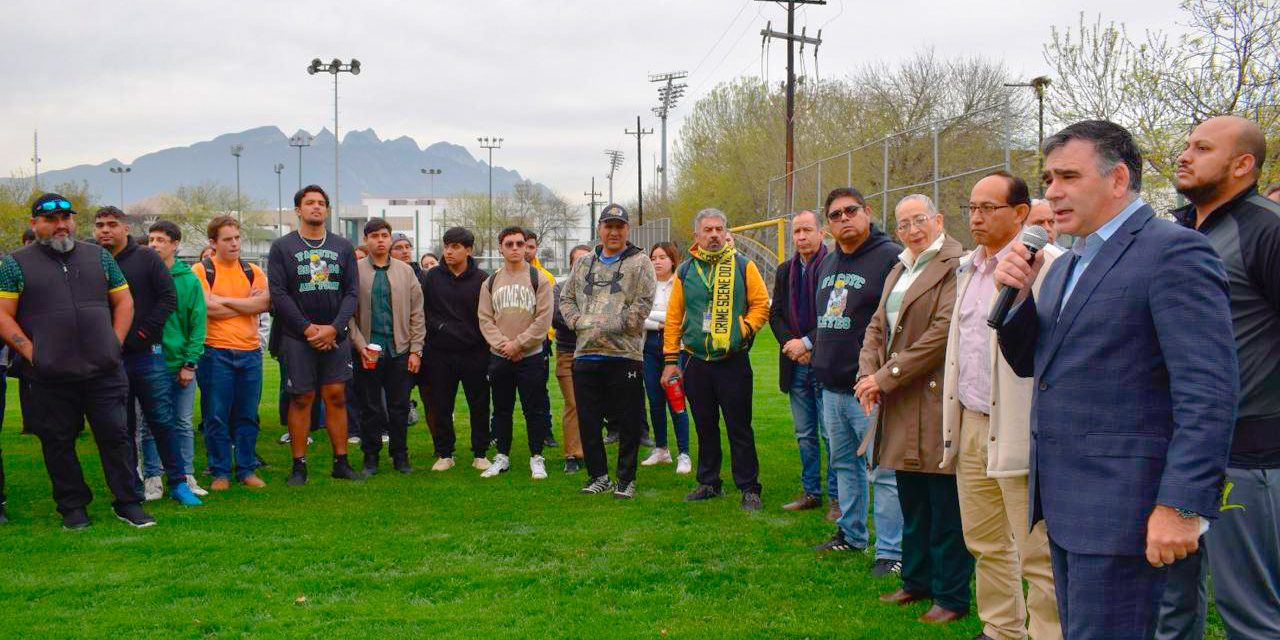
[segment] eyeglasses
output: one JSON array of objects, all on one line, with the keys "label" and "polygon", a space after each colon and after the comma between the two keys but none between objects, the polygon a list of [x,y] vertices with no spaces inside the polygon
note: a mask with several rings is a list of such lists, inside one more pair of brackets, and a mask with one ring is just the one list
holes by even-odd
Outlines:
[{"label": "eyeglasses", "polygon": [[1012,208],[1012,205],[1006,204],[997,205],[992,203],[984,203],[979,205],[969,204],[967,208],[970,216],[974,215],[980,211],[985,216],[990,215],[1003,208]]},{"label": "eyeglasses", "polygon": [[41,203],[35,208],[41,212],[52,212],[58,210],[68,210],[72,209],[72,204],[68,201],[64,199],[52,200]]},{"label": "eyeglasses", "polygon": [[835,221],[841,219],[842,217],[855,218],[861,211],[865,209],[865,206],[856,204],[854,205],[850,205],[843,208],[830,210],[827,214],[828,220]]},{"label": "eyeglasses", "polygon": [[905,232],[914,228],[923,228],[924,226],[933,216],[929,215],[919,215],[915,217],[904,221],[899,222],[896,228],[898,232]]}]

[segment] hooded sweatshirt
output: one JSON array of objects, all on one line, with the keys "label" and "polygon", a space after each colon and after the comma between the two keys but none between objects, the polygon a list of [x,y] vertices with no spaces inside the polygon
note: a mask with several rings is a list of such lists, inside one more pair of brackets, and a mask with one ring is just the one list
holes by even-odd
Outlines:
[{"label": "hooded sweatshirt", "polygon": [[445,263],[424,272],[421,277],[426,325],[426,348],[437,351],[464,352],[485,349],[486,342],[480,330],[477,313],[482,286],[488,274],[478,267],[474,259],[468,256],[466,269],[460,274],[455,276]]},{"label": "hooded sweatshirt", "polygon": [[166,365],[170,372],[175,372],[185,364],[197,362],[203,353],[206,334],[206,308],[202,286],[199,279],[187,264],[176,259],[168,271],[172,277],[177,297],[177,309],[168,317],[163,330],[163,353]]},{"label": "hooded sweatshirt", "polygon": [[561,293],[560,307],[565,323],[577,333],[575,358],[597,359],[610,358],[643,361],[644,324],[653,304],[656,284],[652,263],[646,254],[628,242],[621,253],[606,260],[601,245],[587,258],[578,260]]},{"label": "hooded sweatshirt", "polygon": [[138,245],[131,237],[126,240],[126,245],[115,258],[127,281],[134,305],[134,314],[131,326],[122,349],[125,355],[144,353],[161,342],[166,321],[177,305],[173,279],[163,261],[156,252],[148,247]]},{"label": "hooded sweatshirt", "polygon": [[817,380],[825,387],[836,392],[851,394],[858,369],[858,359],[867,325],[877,310],[887,275],[897,262],[901,247],[889,239],[887,235],[872,225],[867,239],[850,254],[844,253],[837,242],[818,266],[816,303],[818,315],[815,344],[811,362]]}]

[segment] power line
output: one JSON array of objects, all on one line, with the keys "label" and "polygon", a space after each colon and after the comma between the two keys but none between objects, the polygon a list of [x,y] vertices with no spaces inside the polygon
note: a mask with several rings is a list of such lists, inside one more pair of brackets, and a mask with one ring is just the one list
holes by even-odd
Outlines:
[{"label": "power line", "polygon": [[701,67],[714,51],[719,44],[737,22],[737,21],[749,6],[751,6],[749,1],[742,5],[739,11],[734,17],[729,24],[694,68],[692,72],[695,75]]}]

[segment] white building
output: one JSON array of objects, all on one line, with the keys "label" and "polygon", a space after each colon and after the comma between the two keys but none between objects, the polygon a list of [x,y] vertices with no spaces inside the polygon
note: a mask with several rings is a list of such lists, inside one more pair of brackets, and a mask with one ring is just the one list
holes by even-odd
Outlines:
[{"label": "white building", "polygon": [[413,241],[415,258],[429,251],[439,254],[440,239],[446,229],[443,222],[446,212],[456,204],[452,199],[444,198],[431,199],[424,195],[407,194],[403,195],[377,195],[363,194],[359,205],[341,205],[339,213],[342,234],[357,244],[362,243],[363,228],[366,221],[373,218],[385,218],[395,232],[404,233]]}]

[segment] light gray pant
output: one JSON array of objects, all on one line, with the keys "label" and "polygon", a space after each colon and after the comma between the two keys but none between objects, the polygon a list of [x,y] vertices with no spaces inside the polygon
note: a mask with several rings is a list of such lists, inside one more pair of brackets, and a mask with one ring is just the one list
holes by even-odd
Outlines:
[{"label": "light gray pant", "polygon": [[[1225,500],[1226,506],[1205,536],[1210,564],[1217,568],[1213,576],[1215,603],[1230,639],[1280,638],[1280,469],[1249,469],[1227,468],[1227,478],[1233,488]],[[1237,504],[1244,508],[1230,508]]]}]

